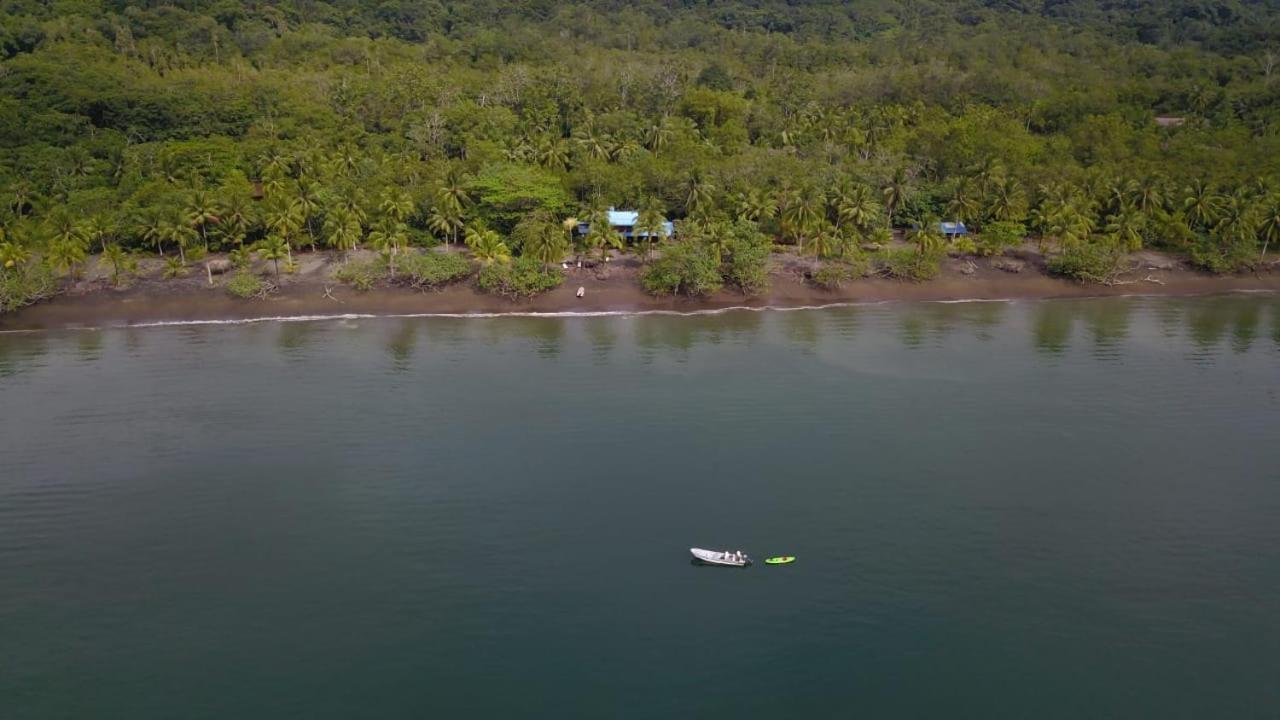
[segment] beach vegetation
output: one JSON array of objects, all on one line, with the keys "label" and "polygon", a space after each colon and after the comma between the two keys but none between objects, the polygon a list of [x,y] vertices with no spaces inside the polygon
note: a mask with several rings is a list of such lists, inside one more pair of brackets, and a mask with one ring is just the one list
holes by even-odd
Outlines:
[{"label": "beach vegetation", "polygon": [[492,263],[481,267],[477,273],[476,286],[483,292],[504,296],[514,300],[532,297],[559,287],[563,282],[563,274],[557,270],[549,270],[544,263],[530,256],[521,256],[508,263]]},{"label": "beach vegetation", "polygon": [[412,287],[425,290],[437,288],[469,277],[474,271],[472,264],[464,255],[454,252],[437,252],[428,250],[424,252],[416,252],[405,255],[401,260],[398,277]]},{"label": "beach vegetation", "polygon": [[239,270],[228,279],[224,286],[227,292],[236,297],[244,299],[264,296],[267,285],[259,276],[247,270]]},{"label": "beach vegetation", "polygon": [[[1033,235],[1048,254],[1089,253],[1099,234],[1121,252],[1163,249],[1213,273],[1265,266],[1280,236],[1280,103],[1276,103],[1280,10],[1271,3],[1182,1],[1142,3],[885,0],[877,3],[783,2],[573,4],[560,0],[510,5],[488,0],[406,11],[399,3],[254,3],[226,0],[216,3],[9,3],[0,41],[0,224],[10,242],[72,280],[111,246],[180,258],[252,248],[278,273],[292,266],[296,252],[325,250],[344,256],[368,246],[382,254],[392,276],[410,249],[464,243],[479,265],[505,265],[522,256],[550,268],[573,252],[602,258],[629,250],[645,261],[670,255],[700,265],[706,253],[725,284],[759,293],[759,243],[733,251],[738,231],[705,233],[697,254],[663,232],[668,221],[680,232],[745,225],[791,254],[838,262],[860,246],[890,248],[899,232],[919,251],[875,260],[879,268],[922,269],[945,243],[932,231],[937,220],[962,220],[976,233],[972,244],[954,242],[951,252],[998,256]],[[594,218],[611,207],[639,212],[628,242],[596,221],[581,239],[566,220]],[[710,274],[673,272],[670,259],[651,273],[655,287],[707,288]]]}]

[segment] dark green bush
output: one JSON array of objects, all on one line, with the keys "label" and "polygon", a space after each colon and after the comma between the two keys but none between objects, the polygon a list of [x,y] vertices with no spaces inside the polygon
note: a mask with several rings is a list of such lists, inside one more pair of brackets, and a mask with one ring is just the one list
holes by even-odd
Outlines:
[{"label": "dark green bush", "polygon": [[641,278],[644,288],[650,293],[656,295],[671,295],[682,294],[692,296],[710,295],[722,288],[723,282],[719,263],[710,249],[703,244],[690,241],[680,241],[665,247],[661,256],[644,269]]},{"label": "dark green bush", "polygon": [[246,270],[239,270],[226,283],[224,287],[233,296],[245,299],[263,295],[266,287],[263,281],[255,274]]},{"label": "dark green bush", "polygon": [[349,260],[336,270],[334,277],[341,282],[347,283],[357,290],[366,291],[370,289],[380,280],[387,276],[388,266],[385,259],[379,257],[366,260]]},{"label": "dark green bush", "polygon": [[941,249],[931,250],[921,250],[917,248],[890,248],[878,252],[875,257],[876,266],[880,272],[892,278],[917,282],[935,278],[940,273],[941,263],[945,256],[945,251]]},{"label": "dark green bush", "polygon": [[8,312],[53,296],[57,293],[57,281],[51,270],[42,263],[31,263],[13,268],[0,268],[0,312]]},{"label": "dark green bush", "polygon": [[1098,241],[1084,243],[1064,251],[1050,258],[1046,264],[1051,274],[1086,282],[1106,283],[1111,281],[1122,266],[1124,253],[1112,243]]},{"label": "dark green bush", "polygon": [[404,279],[412,287],[423,289],[435,288],[468,277],[474,270],[469,260],[461,254],[448,252],[429,252],[415,253],[402,257],[397,266],[397,276]]},{"label": "dark green bush", "polygon": [[563,276],[560,272],[547,270],[544,265],[531,258],[519,257],[508,263],[493,263],[482,268],[477,275],[477,287],[484,292],[501,295],[514,299],[530,297],[554,289],[562,284]]}]

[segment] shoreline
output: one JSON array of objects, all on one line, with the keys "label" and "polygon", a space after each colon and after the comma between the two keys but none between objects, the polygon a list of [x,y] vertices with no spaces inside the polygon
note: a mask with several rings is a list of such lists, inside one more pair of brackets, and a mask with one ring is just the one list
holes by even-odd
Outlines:
[{"label": "shoreline", "polygon": [[[93,280],[55,298],[0,316],[0,332],[29,331],[94,327],[115,327],[368,317],[466,317],[649,314],[709,314],[733,310],[798,309],[891,302],[967,302],[1134,296],[1195,296],[1253,292],[1280,293],[1280,273],[1271,270],[1248,275],[1216,276],[1197,271],[1157,253],[1143,253],[1133,271],[1117,285],[1087,284],[1048,275],[1040,264],[1031,261],[1017,274],[997,268],[991,258],[948,258],[938,278],[921,282],[907,282],[876,277],[855,279],[832,291],[814,287],[793,271],[776,262],[768,291],[752,298],[727,289],[704,298],[654,297],[639,286],[636,268],[617,264],[604,278],[589,269],[568,268],[563,286],[537,297],[518,301],[479,292],[466,282],[426,292],[400,287],[379,287],[363,292],[335,282],[329,275],[332,262],[313,263],[310,269],[284,279],[278,291],[264,299],[237,299],[200,277],[166,281],[142,279],[130,288],[116,289]],[[577,287],[586,288],[585,298],[575,297]]]}]

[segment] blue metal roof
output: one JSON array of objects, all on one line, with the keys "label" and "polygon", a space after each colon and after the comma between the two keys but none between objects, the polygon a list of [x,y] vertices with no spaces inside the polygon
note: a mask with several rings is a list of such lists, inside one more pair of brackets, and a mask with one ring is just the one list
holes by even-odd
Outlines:
[{"label": "blue metal roof", "polygon": [[968,233],[967,227],[961,222],[940,222],[938,226],[940,231],[944,234],[949,235],[967,235]]},{"label": "blue metal roof", "polygon": [[[616,227],[633,228],[638,221],[638,212],[630,210],[616,210],[611,207],[608,211],[610,227]],[[662,236],[667,237],[674,235],[674,226],[672,222],[667,221],[662,223]],[[585,234],[589,229],[589,223],[579,223],[578,232]],[[629,230],[622,232],[624,236],[630,238],[633,234]],[[642,237],[648,233],[638,233]]]}]

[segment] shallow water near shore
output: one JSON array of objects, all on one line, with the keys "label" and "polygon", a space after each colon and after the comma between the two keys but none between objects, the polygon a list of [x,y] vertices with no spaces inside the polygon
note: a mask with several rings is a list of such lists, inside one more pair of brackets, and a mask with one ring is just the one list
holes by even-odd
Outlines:
[{"label": "shallow water near shore", "polygon": [[[1280,704],[1280,325],[1280,298],[1241,296],[878,305],[685,316],[370,318],[0,334],[0,702],[4,718],[697,717],[1271,718]],[[690,545],[798,556],[795,565],[731,570],[690,565]]]}]

